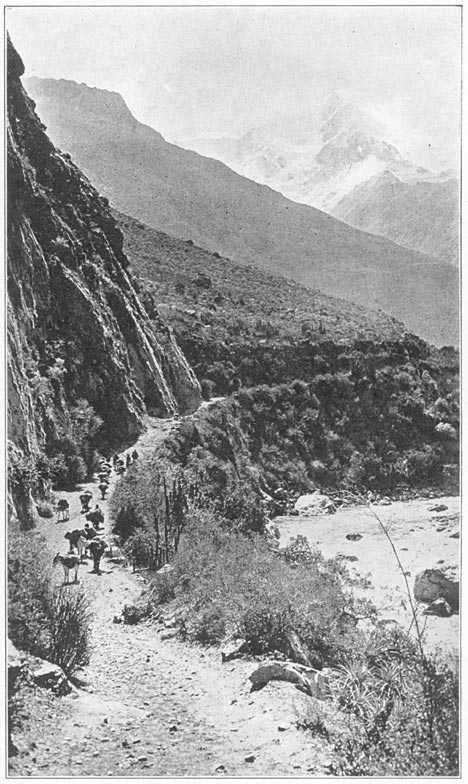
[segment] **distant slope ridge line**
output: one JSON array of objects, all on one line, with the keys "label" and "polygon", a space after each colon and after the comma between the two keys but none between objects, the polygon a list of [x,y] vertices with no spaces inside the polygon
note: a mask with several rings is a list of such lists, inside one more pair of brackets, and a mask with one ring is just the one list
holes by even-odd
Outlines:
[{"label": "distant slope ridge line", "polygon": [[312,113],[290,117],[251,129],[239,138],[191,138],[177,140],[179,145],[222,161],[240,174],[273,188],[294,201],[321,209],[359,229],[383,236],[403,246],[455,265],[459,263],[459,185],[457,173],[454,169],[435,173],[404,158],[396,147],[386,140],[388,130],[367,113],[339,94],[334,93]]},{"label": "distant slope ridge line", "polygon": [[70,154],[95,185],[119,210],[173,236],[189,238],[199,245],[242,263],[250,263],[268,272],[284,275],[301,283],[374,309],[382,309],[406,323],[409,330],[438,345],[458,342],[458,275],[454,268],[423,255],[403,248],[381,237],[361,232],[314,208],[290,201],[275,191],[238,175],[223,164],[165,142],[159,133],[129,117],[127,107],[119,114],[107,109],[108,93],[71,82],[33,79],[27,82],[39,114],[55,143]]}]

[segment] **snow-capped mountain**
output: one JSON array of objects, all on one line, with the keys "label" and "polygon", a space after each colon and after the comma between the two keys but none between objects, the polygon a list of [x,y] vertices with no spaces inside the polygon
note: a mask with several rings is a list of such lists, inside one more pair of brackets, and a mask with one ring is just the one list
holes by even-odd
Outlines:
[{"label": "snow-capped mountain", "polygon": [[458,180],[454,171],[435,174],[404,159],[396,147],[385,139],[385,127],[352,103],[335,93],[312,114],[285,119],[270,125],[252,129],[238,140],[227,138],[185,139],[178,143],[204,155],[217,158],[242,175],[273,188],[292,200],[324,210],[357,228],[384,236],[412,249],[421,251],[455,265],[458,260]]}]

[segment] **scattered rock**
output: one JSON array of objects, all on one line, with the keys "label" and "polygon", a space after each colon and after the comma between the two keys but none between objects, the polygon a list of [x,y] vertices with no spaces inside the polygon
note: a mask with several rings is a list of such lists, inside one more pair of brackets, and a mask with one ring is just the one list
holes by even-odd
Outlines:
[{"label": "scattered rock", "polygon": [[42,688],[50,689],[54,694],[62,696],[68,694],[74,689],[66,677],[63,671],[59,666],[44,660],[39,660],[42,662],[32,670],[32,676],[35,683]]},{"label": "scattered rock", "polygon": [[362,540],[362,535],[358,533],[350,533],[346,535],[346,539],[350,541],[359,541],[361,538]]},{"label": "scattered rock", "polygon": [[242,655],[247,649],[248,645],[246,640],[242,638],[232,638],[226,642],[221,651],[221,658],[223,663],[227,662]]},{"label": "scattered rock", "polygon": [[377,503],[382,506],[386,506],[391,505],[392,502],[391,501],[388,497],[384,497]]},{"label": "scattered rock", "polygon": [[447,567],[444,569],[427,569],[420,573],[416,576],[413,591],[414,597],[417,601],[429,604],[441,598],[446,600],[454,610],[458,610],[459,604],[459,588],[458,569]]},{"label": "scattered rock", "polygon": [[273,661],[261,665],[248,677],[252,684],[251,691],[258,690],[264,687],[269,681],[274,680],[286,681],[293,683],[304,692],[318,699],[324,699],[327,695],[330,672],[330,670],[317,671],[313,668],[291,662]]},{"label": "scattered rock", "polygon": [[170,564],[166,564],[158,570],[157,571],[158,574],[162,575],[169,574],[174,571],[174,566]]},{"label": "scattered rock", "polygon": [[443,504],[437,504],[432,506],[428,507],[428,511],[432,512],[436,512],[436,513],[448,510],[447,506]]},{"label": "scattered rock", "polygon": [[137,758],[138,763],[139,762],[144,762],[148,761],[148,757],[146,755],[142,755]]},{"label": "scattered rock", "polygon": [[430,604],[424,611],[424,615],[435,615],[441,617],[450,617],[453,613],[452,608],[448,602],[444,598],[439,598]]},{"label": "scattered rock", "polygon": [[173,638],[178,635],[178,628],[175,628],[171,629],[167,629],[164,631],[162,631],[160,636],[162,640],[165,640]]},{"label": "scattered rock", "polygon": [[282,723],[278,724],[278,731],[280,732],[284,732],[290,729],[290,723],[288,722],[280,722]]},{"label": "scattered rock", "polygon": [[169,732],[173,733],[178,731],[178,728],[176,724],[174,724],[169,727]]},{"label": "scattered rock", "polygon": [[256,757],[254,754],[249,754],[244,757],[245,762],[252,763],[255,761]]},{"label": "scattered rock", "polygon": [[226,771],[226,766],[223,764],[219,764],[215,769],[215,773],[221,773]]},{"label": "scattered rock", "polygon": [[336,507],[328,496],[322,494],[317,491],[312,494],[303,495],[298,498],[295,504],[294,508],[297,513],[298,514],[306,516],[317,516],[325,513],[332,514],[336,512]]},{"label": "scattered rock", "polygon": [[460,532],[458,531],[453,532],[455,533],[450,534],[450,536],[449,538],[459,539],[460,537]]},{"label": "scattered rock", "polygon": [[355,562],[359,560],[359,558],[355,555],[345,555],[347,556],[343,556],[343,559],[348,561],[351,562]]}]

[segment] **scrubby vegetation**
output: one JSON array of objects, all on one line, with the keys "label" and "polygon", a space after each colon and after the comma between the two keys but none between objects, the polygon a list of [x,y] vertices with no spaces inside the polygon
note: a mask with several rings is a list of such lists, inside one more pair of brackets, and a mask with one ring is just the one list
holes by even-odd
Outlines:
[{"label": "scrubby vegetation", "polygon": [[18,648],[57,664],[63,669],[67,676],[72,676],[77,669],[88,663],[90,647],[90,613],[86,597],[79,587],[54,589],[52,580],[51,567],[52,556],[47,552],[45,539],[35,532],[10,535],[8,557],[8,594],[9,602],[8,629],[9,637]]}]

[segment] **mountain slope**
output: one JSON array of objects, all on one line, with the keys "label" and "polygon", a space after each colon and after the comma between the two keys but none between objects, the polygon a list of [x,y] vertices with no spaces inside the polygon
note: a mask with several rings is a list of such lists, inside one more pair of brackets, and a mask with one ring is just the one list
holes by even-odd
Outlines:
[{"label": "mountain slope", "polygon": [[458,221],[459,187],[455,171],[436,175],[403,159],[399,151],[385,140],[385,129],[351,103],[334,93],[313,115],[285,118],[267,126],[253,129],[239,139],[196,139],[181,141],[181,145],[221,160],[241,174],[275,189],[292,200],[322,209],[357,228],[386,237],[404,246],[456,265],[458,261],[459,230]]},{"label": "mountain slope", "polygon": [[387,237],[406,247],[421,251],[449,263],[458,263],[459,245],[458,203],[459,186],[456,178],[451,172],[437,176],[422,172],[417,176],[412,176],[401,167],[393,166],[355,188],[340,200],[333,210],[333,215],[358,228]]},{"label": "mountain slope", "polygon": [[381,308],[405,322],[411,330],[436,343],[457,342],[457,272],[427,256],[406,250],[382,238],[362,233],[311,207],[290,202],[278,193],[237,175],[222,164],[169,144],[155,131],[135,121],[120,95],[61,80],[28,80],[40,113],[57,145],[70,152],[93,182],[112,202],[116,208],[172,235],[191,239],[201,246],[244,263],[251,263],[269,272],[281,274],[334,295],[341,296],[369,307]]},{"label": "mountain slope", "polygon": [[49,140],[19,79],[25,69],[19,56],[9,42],[8,57],[8,385],[8,434],[15,457],[12,462],[14,504],[20,521],[30,522],[28,488],[43,492],[50,478],[60,470],[65,481],[79,478],[85,467],[91,468],[94,447],[106,448],[121,444],[141,431],[143,415],[147,412],[162,416],[197,407],[200,399],[200,387],[168,328],[159,318],[152,321],[139,300],[127,274],[128,261],[122,249],[123,239],[106,203],[67,156],[58,152]]}]

